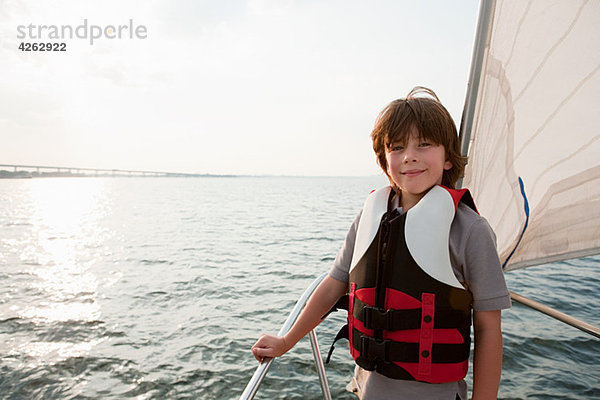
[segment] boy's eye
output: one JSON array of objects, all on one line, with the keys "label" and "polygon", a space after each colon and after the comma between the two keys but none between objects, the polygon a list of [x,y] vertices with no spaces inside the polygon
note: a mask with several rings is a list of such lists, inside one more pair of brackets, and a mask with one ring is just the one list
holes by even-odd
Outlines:
[{"label": "boy's eye", "polygon": [[391,151],[400,151],[404,149],[404,146],[400,145],[394,145],[391,147]]},{"label": "boy's eye", "polygon": [[431,143],[429,142],[422,142],[418,145],[421,147],[427,147],[431,146]]}]

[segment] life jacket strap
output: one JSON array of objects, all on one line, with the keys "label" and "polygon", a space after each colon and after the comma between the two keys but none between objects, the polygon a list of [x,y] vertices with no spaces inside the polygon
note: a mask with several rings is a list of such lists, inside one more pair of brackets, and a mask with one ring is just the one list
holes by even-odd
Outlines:
[{"label": "life jacket strap", "polygon": [[349,328],[348,324],[345,324],[338,332],[328,352],[327,358],[326,359],[325,364],[328,364],[330,360],[332,354],[334,350],[334,346],[337,341],[341,339],[349,339]]},{"label": "life jacket strap", "polygon": [[348,311],[349,309],[349,295],[347,294],[340,297],[335,304],[325,315],[321,317],[321,319],[325,319],[328,315],[339,310],[344,310]]},{"label": "life jacket strap", "polygon": [[354,328],[352,333],[353,337],[352,343],[355,349],[359,351],[362,358],[384,362],[401,362],[418,363],[421,357],[431,357],[432,363],[458,363],[468,359],[469,355],[469,351],[470,337],[466,343],[456,344],[432,343],[432,350],[425,354],[420,354],[420,347],[419,343],[408,343],[377,339],[366,335]]},{"label": "life jacket strap", "polygon": [[[375,330],[382,329],[390,331],[417,329],[421,327],[423,319],[428,316],[423,316],[422,308],[396,310],[398,309],[382,309],[367,305],[355,297],[353,311],[353,316],[364,324],[365,328]],[[435,314],[434,328],[454,328],[457,324],[470,326],[471,322],[471,316],[462,311],[456,310],[438,310]]]}]

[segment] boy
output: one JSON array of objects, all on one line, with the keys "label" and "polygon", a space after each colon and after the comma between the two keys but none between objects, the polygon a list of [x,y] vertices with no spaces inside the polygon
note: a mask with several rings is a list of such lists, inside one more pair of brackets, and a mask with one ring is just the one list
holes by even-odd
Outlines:
[{"label": "boy", "polygon": [[[380,113],[371,136],[379,164],[392,185],[374,192],[368,197],[363,209],[355,219],[329,274],[319,286],[291,330],[283,338],[263,334],[251,350],[258,360],[282,355],[318,324],[343,295],[349,294],[348,324],[338,335],[349,339],[351,353],[357,364],[355,374],[364,399],[467,399],[467,389],[463,378],[467,374],[470,343],[471,308],[473,312],[475,346],[473,374],[473,400],[496,399],[499,384],[502,358],[501,309],[510,308],[510,300],[496,251],[494,234],[485,220],[478,215],[468,192],[452,190],[463,173],[465,160],[461,155],[455,126],[449,114],[431,90],[417,87],[405,98],[394,101]],[[424,92],[433,98],[416,97]]]}]

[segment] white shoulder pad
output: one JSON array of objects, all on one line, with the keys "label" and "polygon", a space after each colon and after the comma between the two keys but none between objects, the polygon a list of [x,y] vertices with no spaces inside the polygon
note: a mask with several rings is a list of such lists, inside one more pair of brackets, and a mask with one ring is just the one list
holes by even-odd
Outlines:
[{"label": "white shoulder pad", "polygon": [[449,244],[449,237],[450,227],[455,214],[454,200],[448,191],[439,186],[434,186],[420,201],[407,212],[405,227],[405,237],[407,246],[416,263],[429,275],[439,281],[451,286],[464,289],[454,274],[450,261]]},{"label": "white shoulder pad", "polygon": [[376,235],[380,224],[381,218],[387,210],[387,204],[391,188],[389,186],[377,190],[371,193],[367,198],[364,205],[358,227],[350,269],[351,272],[358,262],[365,253]]}]

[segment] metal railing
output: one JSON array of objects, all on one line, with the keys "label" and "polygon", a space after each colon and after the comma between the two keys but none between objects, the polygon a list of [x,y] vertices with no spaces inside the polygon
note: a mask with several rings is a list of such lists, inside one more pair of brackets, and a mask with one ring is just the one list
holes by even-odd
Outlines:
[{"label": "metal railing", "polygon": [[562,322],[572,326],[598,338],[600,338],[600,328],[578,319],[559,311],[541,303],[518,294],[511,291],[510,294],[511,299],[529,307],[537,311],[541,312]]},{"label": "metal railing", "polygon": [[[327,276],[326,272],[312,282],[299,299],[287,318],[280,330],[277,336],[282,336],[286,334],[294,324],[303,308],[314,291],[321,282]],[[313,329],[309,334],[310,341],[315,365],[319,379],[322,393],[324,399],[328,400],[332,399],[329,388],[322,359],[319,350],[316,334]],[[274,358],[267,358],[260,363],[241,396],[239,400],[249,400],[253,399],[268,371]]]}]

